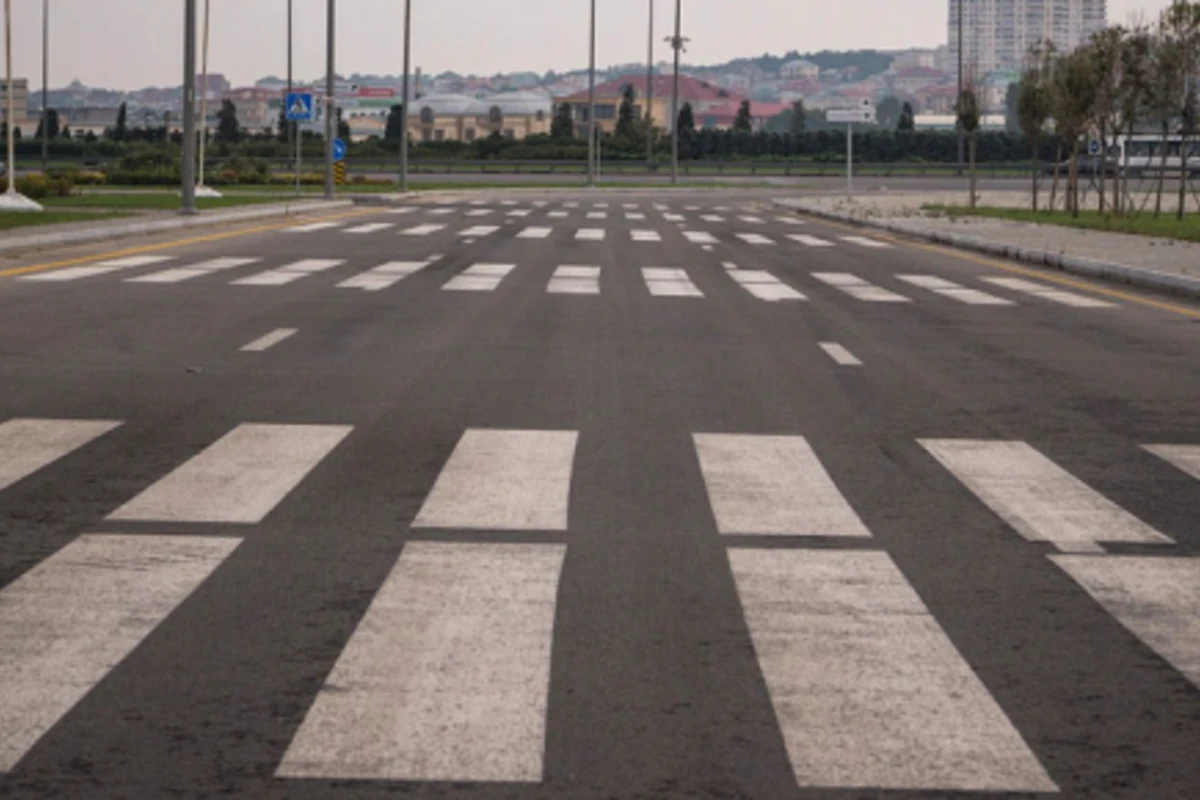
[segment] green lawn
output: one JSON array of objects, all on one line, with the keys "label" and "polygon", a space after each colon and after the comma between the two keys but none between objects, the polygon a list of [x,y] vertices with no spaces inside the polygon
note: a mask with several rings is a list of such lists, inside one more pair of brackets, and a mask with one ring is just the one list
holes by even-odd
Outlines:
[{"label": "green lawn", "polygon": [[[138,210],[174,210],[180,206],[180,198],[175,191],[148,191],[134,194],[100,193],[90,193],[67,197],[49,198],[42,203],[47,207],[60,208],[104,208]],[[217,198],[197,198],[197,206],[202,210],[216,209],[254,204],[285,201],[295,195],[242,195]]]},{"label": "green lawn", "polygon": [[107,213],[72,212],[66,211],[49,211],[40,213],[32,212],[0,212],[0,230],[7,230],[19,228],[65,223],[99,221],[129,215],[117,212]]},{"label": "green lawn", "polygon": [[1191,214],[1178,221],[1173,214],[1155,218],[1147,213],[1132,217],[1123,217],[1103,215],[1096,211],[1082,211],[1077,219],[1062,211],[1034,211],[1026,209],[983,207],[972,210],[965,207],[928,205],[924,209],[954,216],[973,216],[1057,225],[1088,230],[1100,230],[1193,241],[1200,241],[1200,215]]}]

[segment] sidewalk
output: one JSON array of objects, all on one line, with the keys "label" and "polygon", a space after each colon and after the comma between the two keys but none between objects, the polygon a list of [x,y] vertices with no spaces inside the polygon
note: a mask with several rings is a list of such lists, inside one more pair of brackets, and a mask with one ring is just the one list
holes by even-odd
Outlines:
[{"label": "sidewalk", "polygon": [[[865,195],[851,201],[845,197],[814,197],[776,200],[775,204],[833,220],[872,227],[923,240],[1007,258],[1072,273],[1200,299],[1200,243],[984,218],[934,216],[921,210],[923,206],[937,204],[960,205],[966,200],[962,192],[933,192],[921,194]],[[1028,194],[1017,192],[980,193],[980,205],[1016,207],[1028,205]]]}]

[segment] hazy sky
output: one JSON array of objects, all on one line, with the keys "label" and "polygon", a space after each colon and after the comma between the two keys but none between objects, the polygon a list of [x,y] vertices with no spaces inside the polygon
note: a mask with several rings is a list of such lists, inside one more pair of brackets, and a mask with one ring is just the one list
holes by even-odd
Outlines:
[{"label": "hazy sky", "polygon": [[[930,46],[945,42],[946,0],[684,0],[685,35],[693,39],[685,59],[707,64],[738,56],[801,50]],[[587,66],[588,0],[414,0],[413,62],[430,74],[447,70],[483,74],[524,69],[539,71]],[[60,86],[77,77],[90,85],[130,90],[151,85],[178,85],[182,79],[182,0],[52,0],[51,86]],[[286,0],[212,0],[211,71],[225,73],[235,85],[247,84],[266,74],[286,72]],[[338,0],[339,72],[400,73],[402,0]],[[647,0],[599,0],[598,65],[643,60],[646,53]],[[30,76],[32,86],[40,86],[42,0],[13,0],[15,74]],[[296,76],[313,77],[324,71],[324,0],[296,0]],[[1154,14],[1171,0],[1109,0],[1110,21],[1123,21],[1135,10]],[[656,57],[665,59],[669,53],[662,41],[674,19],[672,0],[657,0]]]}]

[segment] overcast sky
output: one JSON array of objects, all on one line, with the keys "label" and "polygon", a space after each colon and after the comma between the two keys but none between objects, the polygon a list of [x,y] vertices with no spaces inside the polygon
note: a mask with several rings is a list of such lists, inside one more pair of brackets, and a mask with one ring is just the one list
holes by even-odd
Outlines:
[{"label": "overcast sky", "polygon": [[[699,63],[719,62],[738,56],[826,49],[895,48],[938,45],[946,40],[947,0],[684,0],[685,35],[692,39],[686,59]],[[560,70],[587,66],[588,0],[414,0],[413,62],[430,74],[447,70],[483,74],[517,70]],[[150,85],[178,85],[181,81],[182,0],[52,0],[51,86],[62,86],[77,77],[89,85],[129,90]],[[212,0],[211,71],[225,73],[235,85],[245,85],[266,74],[286,72],[286,0]],[[338,0],[339,72],[400,73],[402,0]],[[646,52],[647,0],[599,0],[598,65],[643,60]],[[41,86],[41,0],[13,0],[15,73],[31,77],[31,86]],[[296,0],[296,76],[313,77],[324,71],[324,0]],[[1155,14],[1171,0],[1109,0],[1110,21],[1122,22],[1135,10]],[[669,55],[662,41],[674,19],[672,0],[657,0],[657,58]]]}]

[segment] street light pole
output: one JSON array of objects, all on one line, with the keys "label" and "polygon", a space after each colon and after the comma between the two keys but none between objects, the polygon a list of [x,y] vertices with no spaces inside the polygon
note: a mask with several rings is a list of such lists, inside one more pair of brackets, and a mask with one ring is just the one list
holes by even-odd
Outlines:
[{"label": "street light pole", "polygon": [[43,172],[48,172],[48,151],[49,129],[48,124],[49,118],[48,114],[49,32],[49,0],[43,0],[43,24],[42,81],[42,152]]},{"label": "street light pole", "polygon": [[645,118],[646,124],[647,150],[647,167],[652,167],[654,160],[654,136],[652,106],[654,94],[654,18],[655,4],[654,0],[649,0],[648,54],[647,63],[647,86],[645,98],[646,108]]},{"label": "street light pole", "polygon": [[409,148],[408,138],[409,98],[409,75],[411,60],[411,0],[405,0],[404,39],[403,71],[402,82],[402,110],[401,151],[400,155],[401,169],[399,188],[401,192],[408,192]]},{"label": "street light pole", "polygon": [[325,140],[326,157],[325,198],[331,201],[335,196],[333,153],[333,142],[336,130],[335,119],[336,100],[335,95],[335,25],[336,19],[335,0],[327,0],[327,54]]},{"label": "street light pole", "polygon": [[960,171],[964,161],[964,135],[958,115],[962,101],[964,71],[964,7],[963,0],[957,0],[958,18],[958,57],[956,111],[956,120],[955,124],[958,137],[958,160]]},{"label": "street light pole", "polygon": [[195,106],[196,72],[196,0],[185,0],[184,44],[183,125],[183,146],[181,176],[181,204],[180,213],[184,215],[196,215],[195,194],[195,169],[196,147]]},{"label": "street light pole", "polygon": [[592,187],[596,186],[595,165],[596,137],[595,104],[595,71],[596,49],[596,0],[591,0],[590,11],[590,23],[589,46],[590,51],[589,64],[589,91],[588,134],[588,171],[587,186]]},{"label": "street light pole", "polygon": [[205,0],[202,55],[202,69],[201,106],[200,121],[201,129],[199,149],[198,194],[202,195],[206,194],[204,183],[205,179],[205,168],[206,148],[208,132],[207,121],[208,67],[208,57],[210,30],[210,0]]},{"label": "street light pole", "polygon": [[675,34],[672,40],[672,45],[674,49],[674,68],[672,98],[672,185],[678,185],[679,162],[679,81],[681,52],[683,48],[682,27],[682,0],[676,0]]}]

